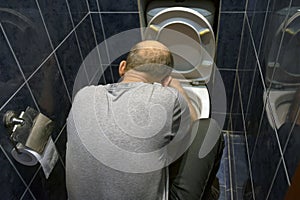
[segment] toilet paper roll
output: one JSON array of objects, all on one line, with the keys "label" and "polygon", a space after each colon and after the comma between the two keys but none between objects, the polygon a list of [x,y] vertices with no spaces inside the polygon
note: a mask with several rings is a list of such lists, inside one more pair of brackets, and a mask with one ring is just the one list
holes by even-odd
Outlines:
[{"label": "toilet paper roll", "polygon": [[54,167],[58,159],[58,153],[54,143],[51,137],[50,137],[42,154],[38,153],[19,143],[15,146],[17,147],[19,152],[17,152],[15,148],[11,151],[11,153],[15,160],[16,160],[20,163],[27,166],[33,166],[37,164],[39,162],[41,165],[44,172],[46,178],[48,179],[48,178]]},{"label": "toilet paper roll", "polygon": [[27,166],[32,166],[36,165],[39,159],[40,155],[37,153],[33,151],[28,148],[23,146],[21,143],[19,143],[15,146],[17,147],[19,152],[18,153],[14,147],[11,152],[11,153],[14,159],[18,161],[20,163]]}]

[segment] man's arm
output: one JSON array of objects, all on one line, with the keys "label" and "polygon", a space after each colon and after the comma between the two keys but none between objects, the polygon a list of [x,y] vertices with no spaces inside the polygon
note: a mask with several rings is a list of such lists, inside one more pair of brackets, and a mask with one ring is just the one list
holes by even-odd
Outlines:
[{"label": "man's arm", "polygon": [[191,102],[190,98],[189,97],[183,88],[178,80],[171,77],[168,78],[168,79],[163,85],[172,87],[178,90],[182,95],[188,104],[189,110],[190,110],[191,120],[192,122],[196,120],[197,118],[197,114],[195,109]]}]

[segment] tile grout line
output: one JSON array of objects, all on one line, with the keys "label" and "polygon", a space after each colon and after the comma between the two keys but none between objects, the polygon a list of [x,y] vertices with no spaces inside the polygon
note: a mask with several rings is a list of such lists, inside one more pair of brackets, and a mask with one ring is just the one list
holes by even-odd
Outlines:
[{"label": "tile grout line", "polygon": [[223,14],[223,13],[226,14],[242,14],[246,12],[244,10],[238,11],[222,11],[221,9],[220,13]]},{"label": "tile grout line", "polygon": [[[270,5],[270,0],[268,0],[267,8],[265,14],[263,27],[261,36],[259,44],[258,53],[258,57],[261,53],[261,48],[263,41],[264,35],[268,13]],[[250,103],[250,99],[252,95],[252,91],[255,78],[257,69],[257,64],[259,61],[259,56],[256,61],[257,61],[254,73],[252,79],[252,81],[250,93],[247,105],[246,112],[248,112]],[[248,23],[249,30],[253,33],[253,32],[252,28],[251,28]],[[253,16],[252,19],[251,23],[253,26]],[[248,15],[247,16],[248,18]],[[249,19],[248,20],[249,22]]]},{"label": "tile grout line", "polygon": [[26,83],[27,82],[23,82],[21,85],[10,97],[0,108],[0,111],[2,111],[5,106],[13,99],[11,98],[14,98],[19,91],[23,88]]},{"label": "tile grout line", "polygon": [[250,159],[251,161],[253,160],[254,152],[255,152],[258,141],[259,136],[260,136],[262,124],[264,117],[266,106],[266,102],[263,103],[263,108],[261,113],[260,120],[257,133],[258,134],[255,140],[254,146],[253,148],[252,155]]},{"label": "tile grout line", "polygon": [[[256,51],[254,39],[251,31],[249,31],[249,33],[252,45],[255,55],[257,62],[258,60],[257,64],[259,68],[260,75],[263,85],[264,90],[266,90],[266,86],[264,81],[264,77],[262,72],[262,68],[260,63],[257,51]],[[248,25],[249,28],[250,25],[248,19],[248,17],[246,17],[246,21]]]},{"label": "tile grout line", "polygon": [[[268,200],[268,198],[273,187],[273,185],[275,181],[275,179],[277,175],[280,165],[283,160],[283,157],[281,157],[276,168],[275,174],[272,180],[271,185],[268,192],[266,200],[267,198]],[[287,140],[284,146],[283,153],[285,153],[289,140],[296,123],[296,120],[294,121],[291,128],[289,132]],[[297,113],[295,119],[296,119],[297,119],[300,114],[300,107],[298,107]],[[289,181],[288,183],[289,187],[291,184]],[[288,179],[287,180],[288,182]]]},{"label": "tile grout line", "polygon": [[[25,196],[27,192],[29,192],[33,198],[35,200],[36,200],[35,196],[34,196],[29,187],[28,185],[20,198],[20,200],[24,200],[23,199]],[[38,173],[39,169],[39,167],[37,170]]]},{"label": "tile grout line", "polygon": [[[35,173],[27,186],[27,187],[23,195],[26,195],[24,194],[28,191],[30,191],[30,187],[36,176],[40,170],[42,166],[40,165]],[[58,135],[54,141],[55,145],[56,143],[57,142],[59,137],[65,128],[66,126],[66,124],[64,124],[64,125],[60,131],[59,135]]]},{"label": "tile grout line", "polygon": [[[90,11],[91,14],[137,14],[140,12],[136,11]],[[98,5],[98,0],[97,3]]]},{"label": "tile grout line", "polygon": [[30,187],[36,176],[40,170],[41,168],[41,164],[36,171],[32,178],[27,186],[26,190],[24,192],[24,196],[26,192],[29,191],[32,195],[33,196],[34,196],[30,189]]},{"label": "tile grout line", "polygon": [[[27,184],[21,175],[18,170],[13,163],[6,152],[2,146],[1,144],[0,147],[0,148],[3,153],[11,165],[14,169],[17,174],[23,183],[26,188],[29,186]],[[30,194],[34,197],[34,196],[30,190]]]},{"label": "tile grout line", "polygon": [[[271,183],[267,196],[268,197],[266,198],[267,200],[273,187],[273,185],[275,181],[275,179],[277,175],[280,165],[283,160],[283,158],[281,157],[276,168],[276,170]],[[283,153],[285,153],[288,143],[290,139],[291,133],[292,135],[292,130],[294,129],[296,122],[296,120],[295,121],[293,123],[288,135],[288,137],[285,144],[283,151]],[[300,107],[298,107],[297,113],[295,119],[299,118],[298,117],[300,114]],[[292,184],[288,182],[289,187]]]},{"label": "tile grout line", "polygon": [[282,163],[282,158],[280,158],[276,167],[276,169],[270,185],[268,191],[266,198],[266,200],[270,198],[269,197],[271,193],[271,191],[273,187],[276,177],[280,167],[281,161]]},{"label": "tile grout line", "polygon": [[[100,12],[101,11],[100,8],[98,0],[96,0],[97,6],[97,8],[99,12],[99,14],[98,14],[101,26],[104,39],[104,41],[106,52],[108,58],[108,62],[112,62],[110,56],[107,43],[106,39],[107,39],[105,32],[103,21],[102,16]],[[115,82],[112,70],[112,68],[113,67],[109,66],[110,67],[110,71],[113,82]]]},{"label": "tile grout line", "polygon": [[[244,13],[242,28],[240,38],[241,36],[239,44],[239,50],[238,57],[235,69],[236,69],[235,78],[233,89],[233,95],[231,99],[230,109],[230,114],[231,112],[232,112],[234,99],[234,96],[236,88],[236,79],[238,75],[238,69],[240,57],[241,51],[241,47],[243,39],[244,32],[245,16],[246,14],[244,10],[243,15]],[[232,126],[232,118],[231,114],[230,115],[231,126]],[[232,128],[234,127],[232,127],[230,127]]]},{"label": "tile grout line", "polygon": [[40,111],[40,109],[32,92],[28,82],[27,83],[26,78],[20,65],[18,58],[17,58],[13,49],[8,38],[4,29],[1,22],[0,23],[0,27],[3,34],[5,38],[7,45],[8,45],[12,55],[13,55],[15,61],[18,67],[19,71],[21,74],[23,79],[24,79],[27,89],[28,89],[32,99],[39,113]]},{"label": "tile grout line", "polygon": [[[283,164],[283,165],[287,179],[289,185],[291,184],[290,181],[287,170],[287,168],[284,157],[282,148],[280,142],[277,129],[275,127],[274,132],[275,130],[275,135],[277,142],[280,154],[283,161],[282,160]],[[275,120],[273,115],[273,111],[271,107],[269,102],[269,98],[267,96],[267,105],[269,109],[271,112],[271,116],[273,124],[275,124]]]},{"label": "tile grout line", "polygon": [[57,50],[57,49],[61,47],[62,45],[70,36],[85,19],[88,15],[88,12],[75,27],[74,29],[70,31],[70,32],[60,43],[44,60],[37,68],[27,79],[28,82],[37,72],[48,60]]},{"label": "tile grout line", "polygon": [[[248,113],[250,103],[253,89],[254,82],[257,68],[257,64],[258,60],[256,60],[256,63],[254,69],[253,76],[252,74],[251,86],[248,99],[247,100],[246,112]],[[254,21],[254,17],[252,15],[251,26],[252,26]],[[248,24],[248,28],[249,32],[252,31],[252,30],[248,23],[246,24]],[[257,2],[256,0],[255,3],[254,8],[256,8]],[[250,44],[250,39],[247,46],[248,48]],[[246,9],[246,13],[248,19],[248,12]],[[263,35],[264,29],[264,25],[263,28],[262,33]],[[261,43],[262,37],[261,37],[259,46]],[[258,52],[258,55],[260,55],[260,49]],[[264,20],[264,24],[265,26],[265,21],[266,17]],[[249,48],[247,50],[248,53]],[[268,6],[267,9],[268,11]]]},{"label": "tile grout line", "polygon": [[[238,87],[238,91],[240,103],[240,107],[242,116],[242,121],[244,130],[244,134],[246,146],[247,156],[248,157],[249,173],[251,182],[252,196],[254,200],[255,200],[254,189],[252,172],[251,163],[250,164],[249,153],[247,136],[244,113],[242,96],[241,89],[241,87],[239,77],[239,73],[237,70],[237,76],[236,76]],[[246,0],[245,5],[245,11],[243,21],[243,29],[242,29],[240,45],[239,50],[238,59],[236,68],[238,69],[239,67],[240,57],[241,53],[242,43],[244,39],[245,29],[246,24],[245,21],[247,21],[248,26],[249,28],[249,23],[247,20],[248,19],[247,14],[248,4],[248,0]]]},{"label": "tile grout line", "polygon": [[[252,80],[250,93],[246,109],[246,113],[250,112],[249,111],[250,104],[252,93],[254,83],[256,75],[257,69],[259,67],[257,63],[259,62],[259,60],[255,60],[257,61],[255,68],[255,70],[253,74]],[[261,52],[261,48],[264,36],[266,22],[267,20],[268,12],[270,4],[270,0],[268,0],[267,11],[264,19],[264,23],[262,33],[262,35],[260,39],[259,47],[258,52],[258,56],[259,56]],[[254,151],[255,151],[258,140],[257,141],[259,134],[260,136],[260,132],[259,132],[257,137],[256,138],[253,150],[251,155],[251,157],[249,153],[250,159],[250,163],[252,159],[253,154],[254,156]],[[263,113],[264,115],[265,104],[264,104],[262,112],[260,116],[261,118],[260,117],[259,129],[257,130],[260,130],[262,123]],[[249,30],[252,32],[253,32],[251,28],[248,23]]]},{"label": "tile grout line", "polygon": [[71,22],[73,30],[74,28],[75,37],[78,49],[80,56],[84,69],[87,80],[88,80],[88,74],[86,68],[85,61],[83,57],[81,48],[78,38],[77,32],[75,28],[74,22],[71,11],[68,1],[69,0],[65,0],[67,7],[69,15]]},{"label": "tile grout line", "polygon": [[242,96],[240,88],[240,81],[238,76],[237,81],[237,83],[239,87],[238,86],[239,90],[239,98],[241,102],[240,106],[242,113],[241,111],[242,115],[242,119],[244,132],[244,136],[247,155],[248,165],[250,179],[252,192],[252,196],[254,200],[255,200],[255,198],[254,191],[255,193],[253,181],[252,168],[250,160],[249,148],[248,144],[247,131],[245,121],[244,111],[242,101]]},{"label": "tile grout line", "polygon": [[54,48],[49,32],[44,19],[40,6],[38,0],[35,0],[37,6],[39,11],[40,16],[42,20],[43,24],[44,27],[50,44],[51,48],[54,52],[54,57],[56,61],[58,69],[60,73],[60,75],[62,79],[64,86],[70,102],[72,102],[69,91],[68,90],[64,77],[64,76],[61,69],[60,63],[57,56],[56,51],[53,50],[56,48]]},{"label": "tile grout line", "polygon": [[[98,56],[98,58],[101,65],[102,62],[101,56],[100,54],[99,47],[96,34],[95,31],[95,30],[92,17],[91,14],[90,8],[88,0],[86,0],[86,3],[88,8],[90,21],[91,25],[94,38],[94,41],[95,43]],[[101,69],[102,74],[104,74],[104,70],[102,69],[102,65],[101,67],[102,71]],[[106,83],[106,79],[104,75],[103,78],[105,83]]]}]

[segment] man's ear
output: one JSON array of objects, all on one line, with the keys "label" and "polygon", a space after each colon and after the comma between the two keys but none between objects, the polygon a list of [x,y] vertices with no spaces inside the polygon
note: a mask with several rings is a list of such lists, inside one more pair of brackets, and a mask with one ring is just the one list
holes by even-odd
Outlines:
[{"label": "man's ear", "polygon": [[119,74],[121,77],[125,74],[126,66],[126,61],[124,60],[120,62],[119,67]]}]

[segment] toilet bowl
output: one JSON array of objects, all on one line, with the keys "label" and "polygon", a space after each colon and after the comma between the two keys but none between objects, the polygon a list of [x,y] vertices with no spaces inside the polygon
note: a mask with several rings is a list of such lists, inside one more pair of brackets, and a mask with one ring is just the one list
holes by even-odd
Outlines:
[{"label": "toilet bowl", "polygon": [[210,80],[214,65],[215,47],[216,46],[215,41],[214,32],[209,21],[202,15],[200,10],[184,7],[172,7],[161,9],[155,8],[148,10],[148,14],[154,15],[152,16],[144,33],[144,39],[149,40],[156,40],[161,42],[167,46],[173,54],[174,60],[174,66],[172,76],[178,78],[190,98],[192,103],[196,110],[198,119],[203,119],[210,118],[211,102],[209,92],[206,85]]},{"label": "toilet bowl", "polygon": [[[286,121],[290,106],[293,100],[294,94],[295,94],[295,90],[288,90],[284,91],[276,90],[271,90],[269,93],[269,103],[266,107],[266,109],[268,120],[270,124],[273,129],[279,129],[285,122]],[[265,102],[267,97],[266,93],[265,92],[264,99]]]},{"label": "toilet bowl", "polygon": [[[268,101],[266,105],[266,110],[269,123],[273,129],[278,129],[285,123],[287,114],[295,93],[296,89],[300,87],[300,62],[299,58],[300,46],[300,7],[293,7],[289,10],[288,8],[284,8],[274,13],[271,23],[273,24],[269,33],[269,43],[267,43],[269,53],[266,58],[266,75],[265,79],[267,84],[270,88],[269,91],[264,93],[264,102]],[[289,14],[287,21],[285,21],[286,14]],[[280,55],[277,54],[280,47]]]}]

